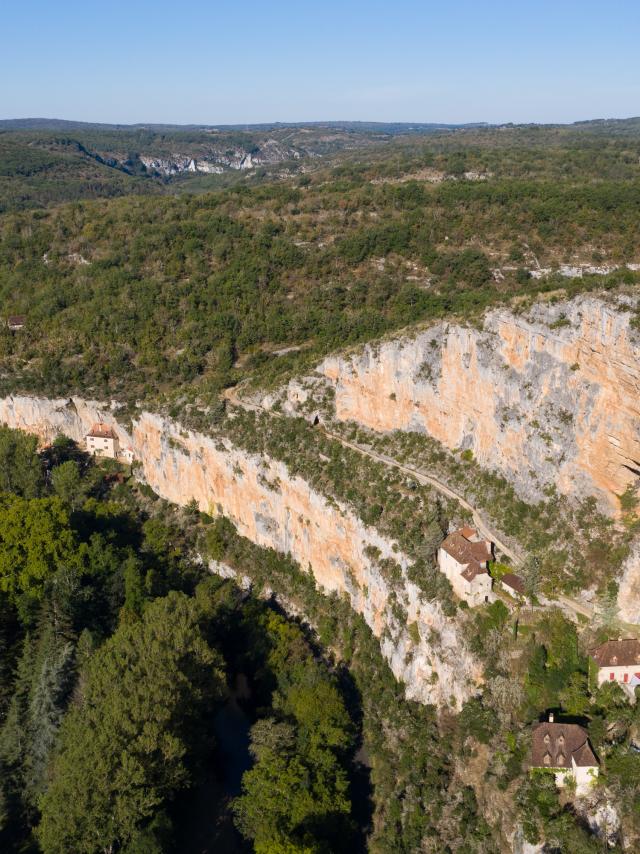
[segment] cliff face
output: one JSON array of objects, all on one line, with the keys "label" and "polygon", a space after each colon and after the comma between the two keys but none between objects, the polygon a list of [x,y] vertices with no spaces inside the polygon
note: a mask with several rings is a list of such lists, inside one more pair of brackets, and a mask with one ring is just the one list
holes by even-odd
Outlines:
[{"label": "cliff face", "polygon": [[274,139],[267,138],[249,152],[243,148],[224,146],[201,146],[196,154],[174,153],[170,155],[140,155],[140,162],[149,170],[169,176],[186,172],[221,173],[227,170],[249,170],[263,166],[274,165],[290,159],[298,159],[302,156],[311,152],[281,143]]},{"label": "cliff face", "polygon": [[[223,439],[213,439],[197,433],[182,430],[178,424],[154,414],[141,413],[130,434],[117,422],[115,409],[79,399],[54,401],[14,396],[0,401],[0,422],[35,433],[44,441],[51,441],[60,431],[82,443],[91,424],[101,418],[118,432],[122,445],[131,445],[148,483],[163,498],[182,505],[195,498],[201,509],[230,517],[240,533],[258,544],[291,555],[304,569],[313,573],[320,588],[327,592],[334,591],[349,596],[353,609],[362,614],[381,643],[381,649],[396,677],[405,683],[407,696],[426,703],[459,704],[473,693],[481,678],[481,668],[466,648],[454,620],[446,619],[439,605],[422,601],[418,588],[406,578],[407,557],[392,549],[394,544],[363,524],[348,508],[328,501],[300,478],[290,476],[285,466],[277,461],[250,455]],[[402,581],[393,588],[367,553],[368,546],[378,549],[382,558],[393,558],[402,568]],[[392,591],[408,616],[399,621],[391,607]],[[416,643],[410,636],[407,625],[416,622],[421,639]]]},{"label": "cliff face", "polygon": [[505,309],[487,313],[482,330],[443,322],[417,335],[368,346],[353,354],[327,358],[317,369],[335,385],[336,417],[355,421],[377,431],[406,430],[427,433],[451,449],[471,449],[480,464],[503,474],[526,500],[541,500],[544,488],[554,484],[560,492],[578,498],[594,495],[603,510],[615,514],[619,508],[618,496],[640,476],[640,337],[630,325],[631,312],[596,297],[579,297],[567,303],[540,303],[520,316]]}]

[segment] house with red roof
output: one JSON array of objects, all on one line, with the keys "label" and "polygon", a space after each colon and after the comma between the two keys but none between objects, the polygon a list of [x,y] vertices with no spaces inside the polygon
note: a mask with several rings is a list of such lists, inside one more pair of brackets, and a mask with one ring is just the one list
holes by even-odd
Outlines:
[{"label": "house with red roof", "polygon": [[476,606],[491,600],[492,580],[487,566],[493,558],[493,544],[481,537],[476,529],[467,526],[448,534],[438,550],[438,566],[449,580],[456,595],[471,606]]},{"label": "house with red roof", "polygon": [[85,439],[87,452],[95,456],[108,457],[117,459],[120,451],[118,434],[109,425],[100,422],[92,425],[90,432],[86,435]]},{"label": "house with red roof", "polygon": [[595,661],[598,669],[597,681],[599,686],[608,681],[615,681],[633,688],[640,684],[640,639],[618,639],[616,640],[609,640],[590,651],[591,658]]},{"label": "house with red roof", "polygon": [[571,778],[575,781],[577,794],[585,794],[599,776],[599,763],[591,747],[586,729],[576,724],[555,722],[553,713],[549,713],[548,720],[533,726],[530,762],[530,769],[544,769],[554,773],[557,786],[564,786]]}]

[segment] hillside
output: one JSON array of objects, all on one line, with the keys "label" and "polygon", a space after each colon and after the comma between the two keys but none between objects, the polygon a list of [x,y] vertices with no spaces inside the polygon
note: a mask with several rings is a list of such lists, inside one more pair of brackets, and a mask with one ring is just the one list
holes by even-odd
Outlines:
[{"label": "hillside", "polygon": [[[227,128],[119,127],[27,120],[0,128],[5,207],[0,218],[0,847],[18,851],[275,852],[405,854],[624,854],[640,846],[640,715],[633,662],[598,666],[595,649],[623,635],[631,652],[640,633],[640,137],[637,120],[540,127],[323,124]],[[532,749],[539,727],[566,727],[546,760]],[[558,766],[580,760],[588,782],[556,788]]]},{"label": "hillside", "polygon": [[397,178],[424,167],[424,152],[453,154],[452,173],[460,176],[465,170],[523,177],[604,178],[637,177],[639,127],[637,119],[602,121],[553,126],[507,126],[344,122],[227,126],[113,125],[41,119],[0,120],[0,211],[48,206],[64,201],[140,193],[204,191],[238,183],[287,179],[292,175],[317,171],[328,162],[365,164],[383,178]]},{"label": "hillside", "polygon": [[[394,147],[365,163],[351,161],[304,176],[221,190],[214,194],[142,197],[99,201],[5,216],[0,224],[0,307],[3,313],[27,316],[26,334],[2,336],[0,354],[6,379],[4,387],[58,394],[70,391],[125,398],[211,395],[255,371],[275,377],[298,364],[308,364],[337,346],[367,340],[411,323],[449,316],[472,317],[490,306],[564,287],[569,294],[600,286],[634,285],[638,278],[640,224],[640,167],[612,145],[595,150],[566,147],[450,150]],[[118,179],[153,185],[111,169]]]}]

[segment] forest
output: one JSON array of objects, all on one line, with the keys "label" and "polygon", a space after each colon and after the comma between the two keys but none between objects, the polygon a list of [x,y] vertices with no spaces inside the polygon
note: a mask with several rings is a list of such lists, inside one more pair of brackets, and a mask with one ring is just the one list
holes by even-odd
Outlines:
[{"label": "forest", "polygon": [[[137,468],[91,457],[63,434],[45,447],[24,433],[0,427],[0,850],[28,854],[254,851],[258,854],[415,854],[499,854],[516,824],[523,840],[562,854],[628,851],[640,838],[640,711],[614,683],[596,687],[588,652],[617,626],[612,608],[593,626],[571,623],[558,608],[464,608],[435,564],[435,549],[460,512],[453,503],[344,447],[302,420],[228,411],[223,391],[244,380],[272,387],[339,348],[446,317],[476,325],[489,307],[527,305],[540,294],[569,296],[592,290],[636,293],[640,278],[640,133],[637,121],[554,127],[469,128],[415,131],[346,128],[336,145],[317,138],[321,153],[246,174],[166,178],[137,168],[141,152],[201,151],[202,130],[73,128],[0,130],[0,393],[119,400],[123,424],[143,405],[209,434],[223,433],[244,451],[281,461],[329,500],[342,502],[410,556],[410,582],[455,623],[483,671],[483,688],[460,708],[426,706],[407,700],[370,628],[343,597],[320,590],[306,567],[244,539],[229,520],[190,503],[181,509],[158,498]],[[618,528],[587,499],[573,508],[555,496],[533,507],[519,500],[508,483],[461,454],[450,458],[421,435],[364,436],[346,424],[345,437],[373,443],[379,452],[424,464],[452,481],[548,567],[538,592],[584,587],[587,563],[597,565],[597,595],[614,600],[611,579],[627,556],[638,521],[629,514]],[[591,812],[615,800],[620,826],[605,840],[545,774],[528,771],[531,727],[549,711],[586,726],[601,769]],[[225,145],[252,148],[265,130],[226,130]],[[599,265],[605,272],[568,279],[559,272],[561,265]],[[393,591],[399,564],[368,553]],[[406,623],[407,613],[396,598],[394,617]],[[128,163],[125,169],[107,163],[116,154]],[[561,555],[551,546],[559,537],[567,541]]]},{"label": "forest", "polygon": [[[368,340],[410,324],[443,318],[479,319],[485,309],[562,288],[569,296],[582,290],[631,287],[639,278],[637,250],[640,236],[640,144],[635,137],[555,135],[523,148],[520,138],[489,131],[427,137],[361,153],[344,154],[338,166],[323,160],[316,171],[280,180],[245,181],[210,193],[155,194],[76,202],[44,210],[7,213],[0,222],[0,303],[6,315],[25,315],[24,333],[0,332],[2,391],[22,390],[53,395],[74,392],[160,404],[175,395],[211,404],[222,389],[252,375],[267,383],[301,369],[337,347]],[[555,272],[560,264],[602,264],[610,273],[564,280]],[[549,275],[533,278],[538,266],[551,270]]]},{"label": "forest", "polygon": [[[630,749],[638,715],[616,686],[589,687],[585,642],[559,612],[520,624],[519,680],[507,691],[505,667],[512,668],[513,619],[501,603],[469,615],[469,633],[486,669],[487,689],[455,716],[405,700],[369,629],[344,600],[319,594],[311,577],[287,558],[243,540],[225,518],[213,519],[190,504],[181,510],[162,501],[115,462],[90,459],[63,435],[40,452],[34,438],[5,428],[0,429],[0,768],[0,838],[3,850],[25,852],[181,851],[332,852],[491,852],[500,850],[500,827],[484,818],[478,792],[514,799],[527,839],[557,838],[563,852],[597,852],[601,848],[545,778],[525,773],[529,728],[545,708],[556,707],[571,718],[588,721],[608,790],[615,793],[629,833],[637,821],[640,757]],[[241,583],[218,579],[205,570],[209,559],[248,579]],[[484,786],[462,770],[470,758],[486,765]],[[286,616],[303,609],[306,622]],[[277,588],[278,600],[260,593]]]}]

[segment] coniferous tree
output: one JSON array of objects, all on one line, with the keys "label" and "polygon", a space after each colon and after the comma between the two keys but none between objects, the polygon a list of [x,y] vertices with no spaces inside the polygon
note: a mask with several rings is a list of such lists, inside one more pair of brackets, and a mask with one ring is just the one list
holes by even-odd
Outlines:
[{"label": "coniferous tree", "polygon": [[80,706],[71,709],[62,727],[59,751],[52,768],[52,780],[41,802],[42,819],[37,832],[44,854],[65,854],[70,851],[99,852],[128,847],[153,822],[178,791],[190,784],[189,757],[202,735],[204,712],[210,715],[223,694],[221,661],[204,639],[200,625],[207,607],[206,595],[192,600],[182,594],[172,593],[148,606],[141,621],[126,623],[90,658],[85,676]]}]

